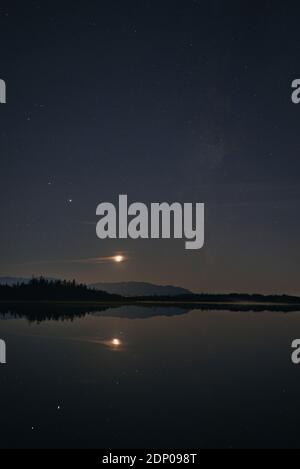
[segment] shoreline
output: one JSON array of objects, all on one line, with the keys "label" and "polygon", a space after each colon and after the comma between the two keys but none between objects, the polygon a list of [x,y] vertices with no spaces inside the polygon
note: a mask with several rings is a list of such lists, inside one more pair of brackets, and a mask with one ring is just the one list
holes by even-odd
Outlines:
[{"label": "shoreline", "polygon": [[125,299],[121,301],[108,301],[102,300],[98,301],[66,300],[68,301],[56,300],[0,300],[0,305],[50,305],[73,306],[122,306],[127,305],[138,306],[143,305],[156,306],[192,305],[207,306],[257,306],[280,307],[278,306],[300,308],[300,303],[284,302],[249,302],[218,301],[174,300],[135,300]]}]

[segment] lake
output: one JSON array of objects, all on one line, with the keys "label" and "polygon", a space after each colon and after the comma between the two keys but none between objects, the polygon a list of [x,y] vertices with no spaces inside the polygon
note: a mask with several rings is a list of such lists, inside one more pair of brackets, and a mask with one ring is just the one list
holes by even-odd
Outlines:
[{"label": "lake", "polygon": [[54,316],[47,311],[35,312],[30,320],[30,311],[6,311],[0,320],[0,338],[7,342],[7,365],[0,365],[1,415],[0,448],[153,448],[157,449],[176,448],[197,449],[208,448],[299,447],[298,434],[300,411],[300,368],[291,363],[291,342],[300,336],[300,312],[266,312],[207,310],[155,307],[124,306],[94,311],[60,312]]}]

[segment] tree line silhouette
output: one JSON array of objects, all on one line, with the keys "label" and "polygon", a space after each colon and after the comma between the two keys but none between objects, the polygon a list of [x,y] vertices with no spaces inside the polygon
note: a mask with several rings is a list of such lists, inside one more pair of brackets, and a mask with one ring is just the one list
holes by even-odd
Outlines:
[{"label": "tree line silhouette", "polygon": [[135,301],[141,299],[144,301],[149,301],[154,300],[161,303],[168,302],[189,303],[214,304],[235,304],[239,305],[254,304],[294,305],[300,306],[300,297],[287,295],[273,295],[251,294],[230,293],[226,294],[208,294],[204,293],[196,294],[190,293],[192,294],[183,294],[175,296],[157,296],[131,297],[131,300]]},{"label": "tree line silhouette", "polygon": [[124,302],[133,304],[138,303],[154,303],[163,305],[170,303],[191,306],[191,304],[195,305],[210,306],[224,305],[241,308],[241,306],[247,307],[255,305],[289,305],[300,308],[300,298],[295,296],[281,295],[239,294],[184,294],[176,296],[144,296],[127,298],[120,295],[111,294],[104,291],[100,291],[83,284],[76,283],[76,281],[56,280],[51,280],[41,277],[39,278],[33,278],[27,283],[18,283],[14,285],[0,285],[0,301],[14,302],[17,301],[67,301],[71,302],[90,301],[107,301],[108,303],[119,302]]},{"label": "tree line silhouette", "polygon": [[120,300],[120,296],[107,293],[90,288],[83,284],[77,284],[75,280],[71,281],[61,280],[49,280],[42,277],[40,278],[33,278],[27,283],[19,283],[15,285],[0,285],[0,300],[5,301],[102,301],[104,300],[111,301]]}]

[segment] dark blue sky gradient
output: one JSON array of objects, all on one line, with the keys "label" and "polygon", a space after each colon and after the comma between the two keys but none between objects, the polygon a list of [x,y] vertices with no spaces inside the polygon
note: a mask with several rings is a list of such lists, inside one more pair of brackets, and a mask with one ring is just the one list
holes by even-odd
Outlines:
[{"label": "dark blue sky gradient", "polygon": [[[27,276],[33,274],[70,278],[88,282],[132,280],[179,284],[198,291],[244,291],[300,293],[299,276],[300,140],[299,136],[300,108],[291,103],[291,81],[300,77],[299,57],[300,47],[298,19],[300,8],[273,1],[244,1],[140,0],[79,1],[73,2],[3,1],[0,8],[1,63],[0,77],[6,80],[8,89],[8,104],[0,107],[0,186],[1,190],[0,275]],[[99,241],[95,231],[97,205],[104,201],[116,202],[120,193],[128,194],[131,201],[150,202],[165,201],[206,202],[206,246],[199,252],[186,252],[182,241]],[[126,253],[128,261],[122,265],[77,263],[71,260],[110,256],[118,252]]]}]

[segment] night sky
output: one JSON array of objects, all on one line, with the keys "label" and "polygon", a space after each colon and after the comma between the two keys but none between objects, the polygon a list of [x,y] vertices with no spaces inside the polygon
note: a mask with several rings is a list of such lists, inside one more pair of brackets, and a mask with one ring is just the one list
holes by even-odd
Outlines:
[{"label": "night sky", "polygon": [[[74,2],[2,1],[0,7],[1,64],[0,77],[7,83],[7,105],[0,105],[0,185],[1,191],[0,276],[21,276],[42,275],[60,278],[73,278],[85,282],[130,280],[179,285],[199,291],[227,292],[300,293],[300,219],[300,156],[300,107],[291,103],[291,82],[300,76],[299,6],[274,1],[118,0],[79,1]],[[182,240],[100,241],[96,236],[96,206],[102,202],[117,202],[118,194],[128,194],[130,202],[204,202],[206,206],[206,245],[201,251],[186,251]],[[109,257],[119,253],[127,256],[125,263],[83,261],[97,257]]]}]

